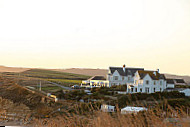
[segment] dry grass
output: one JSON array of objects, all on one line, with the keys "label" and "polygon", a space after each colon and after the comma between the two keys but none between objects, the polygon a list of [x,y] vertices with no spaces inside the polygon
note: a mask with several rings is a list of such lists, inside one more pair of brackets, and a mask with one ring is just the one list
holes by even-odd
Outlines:
[{"label": "dry grass", "polygon": [[[176,126],[189,127],[190,125],[190,117],[189,119],[187,115],[181,108],[177,109],[174,109],[168,105],[167,104],[167,110],[165,111],[161,110],[163,109],[158,108],[155,110],[151,109],[145,112],[141,112],[137,114],[128,114],[124,115],[120,114],[119,110],[118,108],[118,112],[110,114],[111,113],[107,113],[92,109],[89,113],[84,115],[82,112],[82,114],[76,111],[78,113],[66,113],[62,116],[58,116],[54,118],[37,120],[36,119],[35,124],[36,126],[57,127],[64,127],[62,126],[71,127],[171,127]],[[168,118],[169,120],[174,122],[167,122]]]}]

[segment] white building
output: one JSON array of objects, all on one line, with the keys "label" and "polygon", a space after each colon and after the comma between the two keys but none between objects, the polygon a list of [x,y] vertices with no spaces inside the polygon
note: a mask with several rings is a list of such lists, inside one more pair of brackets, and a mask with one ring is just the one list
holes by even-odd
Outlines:
[{"label": "white building", "polygon": [[183,85],[181,86],[187,85],[183,79],[166,79],[167,81],[167,87],[168,89],[175,88],[175,86],[178,86]]},{"label": "white building", "polygon": [[185,94],[185,96],[190,96],[190,89],[188,88],[181,90],[178,91]]},{"label": "white building", "polygon": [[109,85],[109,81],[107,80],[102,76],[95,76],[87,80],[83,80],[81,86],[82,87],[90,88],[97,87],[111,87]]},{"label": "white building", "polygon": [[134,107],[128,106],[122,109],[121,110],[121,114],[133,114],[131,113],[136,114],[141,111],[146,111],[147,109],[148,108],[140,107]]},{"label": "white building", "polygon": [[107,78],[109,81],[109,86],[118,85],[124,85],[128,83],[133,83],[134,81],[134,73],[135,75],[136,71],[141,70],[145,70],[142,68],[126,68],[124,64],[123,67],[109,67],[109,70]]},{"label": "white building", "polygon": [[115,106],[113,106],[104,104],[102,105],[101,106],[101,110],[104,112],[115,112]]},{"label": "white building", "polygon": [[148,71],[140,70],[136,72],[134,76],[134,83],[128,84],[127,87],[127,92],[130,93],[139,93],[137,92],[144,93],[150,93],[161,92],[166,89],[166,80],[164,74],[160,74],[158,69],[158,71]]},{"label": "white building", "polygon": [[167,81],[167,88],[171,89],[175,88],[174,80],[172,79],[166,79]]}]

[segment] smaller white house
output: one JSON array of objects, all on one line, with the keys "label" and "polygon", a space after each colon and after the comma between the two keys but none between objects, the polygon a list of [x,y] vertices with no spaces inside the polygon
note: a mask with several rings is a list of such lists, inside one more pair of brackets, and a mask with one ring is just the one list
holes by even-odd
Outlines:
[{"label": "smaller white house", "polygon": [[185,79],[174,79],[175,86],[176,85],[187,85],[185,81],[183,80]]},{"label": "smaller white house", "polygon": [[167,81],[167,88],[175,88],[176,85],[180,86],[178,85],[184,85],[182,86],[187,85],[184,80],[185,79],[166,79]]},{"label": "smaller white house", "polygon": [[162,92],[165,88],[166,90],[166,81],[165,76],[164,74],[160,74],[159,71],[160,70],[155,71],[151,71],[141,70],[135,73],[134,79],[134,83],[128,83],[127,86],[127,92],[130,93],[149,93]]},{"label": "smaller white house", "polygon": [[170,88],[175,88],[175,84],[173,79],[166,79],[167,83],[167,86],[165,87]]},{"label": "smaller white house", "polygon": [[115,112],[115,106],[113,106],[104,104],[102,105],[101,106],[101,110],[104,112]]},{"label": "smaller white house", "polygon": [[128,106],[122,109],[121,110],[121,114],[133,114],[131,113],[136,114],[141,111],[145,111],[148,109],[144,107],[134,107]]},{"label": "smaller white house", "polygon": [[91,88],[96,87],[111,87],[109,85],[109,81],[107,80],[102,76],[95,76],[87,80],[83,80],[81,84],[81,87]]}]

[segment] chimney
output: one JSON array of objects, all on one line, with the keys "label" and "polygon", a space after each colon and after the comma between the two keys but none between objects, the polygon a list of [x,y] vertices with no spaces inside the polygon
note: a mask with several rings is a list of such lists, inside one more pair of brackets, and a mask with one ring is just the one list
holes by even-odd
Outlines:
[{"label": "chimney", "polygon": [[123,66],[123,70],[125,73],[125,63]]},{"label": "chimney", "polygon": [[158,68],[157,70],[158,74],[160,70]]},{"label": "chimney", "polygon": [[153,73],[156,77],[157,74],[155,70]]}]

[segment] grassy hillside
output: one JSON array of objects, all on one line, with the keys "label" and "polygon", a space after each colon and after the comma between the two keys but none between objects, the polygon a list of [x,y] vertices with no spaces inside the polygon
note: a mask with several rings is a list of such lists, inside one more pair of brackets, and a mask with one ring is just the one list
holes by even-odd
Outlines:
[{"label": "grassy hillside", "polygon": [[23,75],[29,77],[41,78],[50,79],[59,79],[74,80],[84,80],[89,78],[90,76],[83,75],[77,74],[68,73],[55,71],[48,70],[38,69],[32,69],[21,73],[21,75]]},{"label": "grassy hillside", "polygon": [[10,67],[0,66],[0,72],[22,72],[28,70],[30,69],[28,68],[14,67]]},{"label": "grassy hillside", "polygon": [[42,86],[49,84],[47,81],[49,81],[57,83],[61,85],[69,87],[75,84],[79,84],[83,81],[81,80],[85,80],[91,77],[92,76],[89,76],[77,74],[68,73],[56,71],[51,70],[39,69],[31,69],[20,73],[10,72],[3,72],[1,75],[10,77],[15,78],[19,80],[20,80],[20,84],[26,86],[36,86],[36,84],[39,84],[40,79],[42,82]]},{"label": "grassy hillside", "polygon": [[98,75],[106,77],[108,72],[108,70],[106,69],[94,69],[80,68],[71,68],[69,69],[56,69],[56,71],[64,72],[69,73],[80,74],[85,75],[94,76]]}]

